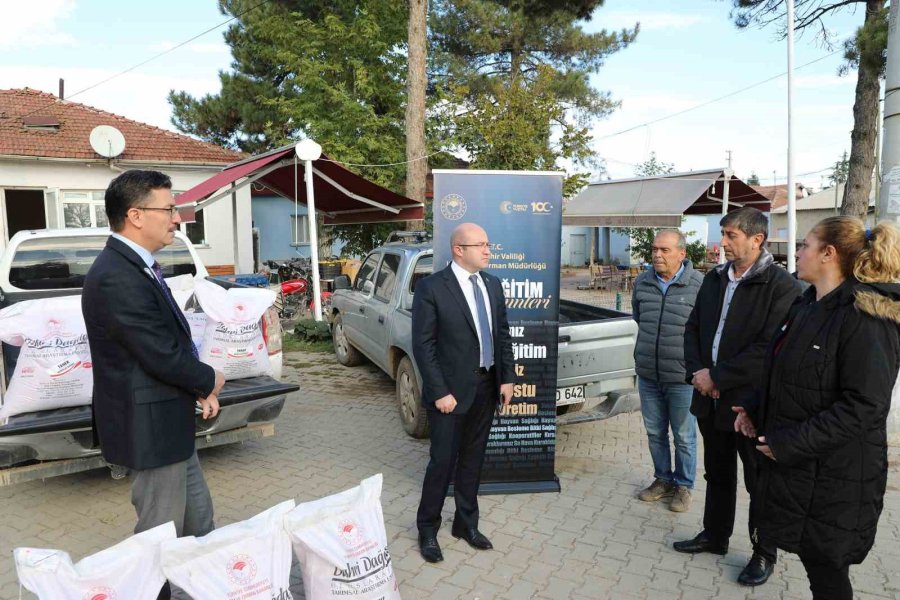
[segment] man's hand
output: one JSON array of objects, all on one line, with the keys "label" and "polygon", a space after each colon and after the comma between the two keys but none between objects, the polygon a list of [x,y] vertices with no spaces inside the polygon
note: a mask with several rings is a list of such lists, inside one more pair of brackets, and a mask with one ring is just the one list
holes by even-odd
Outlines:
[{"label": "man's hand", "polygon": [[514,386],[512,383],[507,383],[501,385],[500,389],[501,399],[503,406],[508,406],[513,396],[513,392]]},{"label": "man's hand", "polygon": [[757,433],[753,423],[746,411],[743,407],[735,406],[731,410],[737,414],[734,425],[734,430],[750,438],[757,438]]},{"label": "man's hand", "polygon": [[437,400],[435,403],[436,408],[441,412],[445,414],[449,414],[454,410],[457,405],[457,402],[455,398],[452,394],[449,394]]},{"label": "man's hand", "polygon": [[216,417],[219,411],[219,405],[216,394],[211,394],[205,398],[198,399],[202,410],[202,417],[204,420]]},{"label": "man's hand", "polygon": [[762,453],[771,460],[775,461],[777,460],[774,455],[770,447],[766,444],[766,440],[765,436],[761,436],[757,439],[761,444],[756,446],[756,449]]},{"label": "man's hand", "polygon": [[215,369],[215,386],[211,394],[213,396],[217,396],[221,391],[225,383],[225,377],[223,373]]},{"label": "man's hand", "polygon": [[716,391],[716,385],[710,375],[709,369],[704,368],[693,373],[692,384],[702,395],[710,396],[715,389]]}]

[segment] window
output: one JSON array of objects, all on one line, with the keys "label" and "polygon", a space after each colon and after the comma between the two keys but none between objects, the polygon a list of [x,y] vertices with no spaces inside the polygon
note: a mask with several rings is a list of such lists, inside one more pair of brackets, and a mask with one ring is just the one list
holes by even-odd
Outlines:
[{"label": "window", "polygon": [[[357,273],[353,288],[355,290],[368,294],[371,288],[371,282],[380,257],[380,253],[374,253],[369,255]],[[368,287],[365,285],[368,281],[369,285]]]},{"label": "window", "polygon": [[161,268],[164,278],[187,274],[192,275],[196,275],[196,267],[187,246],[183,241],[176,238],[172,243],[154,254],[154,258],[160,263]]},{"label": "window", "polygon": [[104,191],[93,191],[75,192],[67,191],[62,193],[63,220],[65,228],[104,227],[108,227],[109,223],[105,212]]},{"label": "window", "polygon": [[305,244],[309,244],[309,224],[308,215],[293,215],[292,213],[290,222],[291,228],[291,243],[293,246]]},{"label": "window", "polygon": [[[9,276],[11,284],[20,289],[29,290],[76,289],[83,287],[84,278],[96,258],[106,245],[107,236],[78,236],[61,238],[43,238],[27,240],[19,245],[11,263]],[[182,240],[176,239],[173,243],[154,255],[160,264],[165,277],[186,274],[196,275],[196,268],[187,247]]]},{"label": "window", "polygon": [[380,267],[376,281],[374,296],[377,299],[384,302],[389,302],[397,279],[397,274],[401,260],[401,256],[394,254],[386,253]]},{"label": "window", "polygon": [[205,224],[204,213],[203,209],[195,212],[195,222],[184,223],[180,224],[180,228],[194,245],[206,245]]},{"label": "window", "polygon": [[420,257],[414,268],[413,275],[410,279],[410,285],[409,292],[414,293],[416,284],[420,280],[429,275],[433,272],[433,255]]}]

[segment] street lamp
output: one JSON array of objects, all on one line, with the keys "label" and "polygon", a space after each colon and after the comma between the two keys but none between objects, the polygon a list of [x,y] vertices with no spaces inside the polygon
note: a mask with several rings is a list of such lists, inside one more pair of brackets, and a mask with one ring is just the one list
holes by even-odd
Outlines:
[{"label": "street lamp", "polygon": [[[295,151],[298,158],[304,162],[304,174],[306,185],[306,190],[308,213],[308,223],[311,255],[311,275],[313,284],[314,304],[314,317],[316,321],[323,321],[321,286],[319,279],[318,243],[317,234],[313,179],[313,162],[321,157],[322,149],[319,144],[310,139],[304,139],[296,144]],[[295,219],[295,228],[297,223]]]}]

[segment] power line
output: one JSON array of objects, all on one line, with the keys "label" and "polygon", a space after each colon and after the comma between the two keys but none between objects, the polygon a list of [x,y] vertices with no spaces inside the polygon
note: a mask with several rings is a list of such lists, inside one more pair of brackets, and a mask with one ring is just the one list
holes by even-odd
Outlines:
[{"label": "power line", "polygon": [[[676,117],[720,101],[742,93],[780,78],[787,75],[787,71],[779,74],[716,98],[701,103],[680,111],[610,134],[595,138],[595,141],[612,138],[656,123]],[[798,70],[819,62],[844,51],[842,50],[837,50],[828,54],[799,66],[794,69]]]},{"label": "power line", "polygon": [[325,162],[330,162],[346,166],[365,167],[384,167],[404,165],[429,158],[432,156],[445,152],[444,150],[439,150],[429,154],[405,161],[399,162],[380,164],[361,164],[344,162],[332,159],[319,159]]},{"label": "power line", "polygon": [[[119,72],[78,91],[66,97],[65,100],[71,99],[139,68],[186,45],[211,32],[224,26],[271,1],[272,0],[262,0],[262,1],[236,14],[232,17],[198,34],[141,62]],[[46,107],[42,107],[20,116],[23,119],[35,113],[43,111]]]}]

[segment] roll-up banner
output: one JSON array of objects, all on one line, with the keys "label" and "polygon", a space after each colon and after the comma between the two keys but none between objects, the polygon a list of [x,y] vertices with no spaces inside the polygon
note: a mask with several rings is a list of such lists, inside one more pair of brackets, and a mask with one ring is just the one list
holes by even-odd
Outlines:
[{"label": "roll-up banner", "polygon": [[434,170],[434,271],[444,268],[451,261],[450,236],[455,227],[464,222],[472,222],[485,229],[491,244],[491,260],[487,271],[501,280],[505,296],[514,356],[516,380],[513,401],[495,415],[488,443],[479,493],[523,493],[561,490],[554,472],[556,432],[556,395],[558,344],[562,196],[563,172],[450,170]]}]

